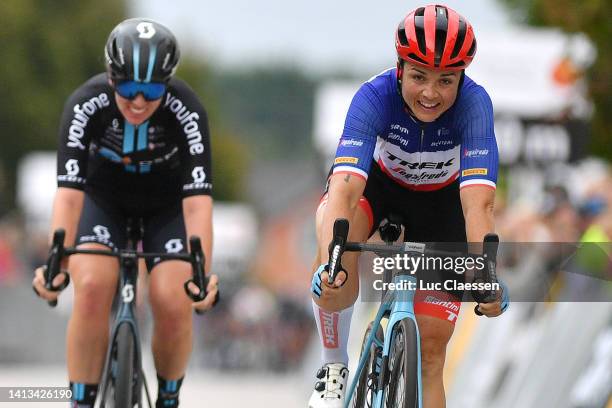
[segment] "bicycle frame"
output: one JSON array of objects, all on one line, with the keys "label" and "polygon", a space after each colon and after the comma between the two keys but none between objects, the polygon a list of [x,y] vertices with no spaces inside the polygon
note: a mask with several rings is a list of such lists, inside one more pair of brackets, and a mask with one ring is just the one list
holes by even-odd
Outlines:
[{"label": "bicycle frame", "polygon": [[[347,395],[344,406],[348,408],[351,401],[361,375],[369,358],[369,351],[374,341],[380,347],[380,341],[376,336],[382,319],[388,316],[389,321],[385,333],[380,368],[377,363],[374,370],[378,370],[379,377],[372,408],[382,408],[385,388],[387,380],[388,370],[387,365],[393,339],[391,335],[396,325],[406,319],[410,319],[414,322],[416,347],[416,373],[418,401],[418,407],[422,408],[422,387],[420,337],[413,306],[413,301],[417,285],[417,279],[414,275],[395,270],[391,279],[395,283],[402,281],[408,285],[400,285],[401,290],[390,290],[386,292],[371,328],[369,336],[363,346],[357,369]],[[343,252],[347,251],[358,252],[368,251],[373,252],[380,256],[399,253],[431,256],[454,257],[475,256],[466,252],[451,252],[428,248],[426,244],[405,241],[400,245],[393,245],[389,242],[382,244],[375,244],[347,242],[349,226],[347,219],[336,219],[333,228],[333,238],[329,248],[329,283],[333,282],[338,271],[342,268],[340,262]],[[484,237],[482,255],[488,264],[483,278],[478,278],[485,282],[497,282],[495,262],[499,237],[495,234],[488,234]],[[480,293],[472,291],[474,298],[478,303],[495,301],[495,291],[487,291]],[[475,313],[480,314],[476,305]]]},{"label": "bicycle frame", "polygon": [[[417,338],[418,384],[418,396],[419,398],[418,407],[422,408],[421,377],[421,369],[420,338],[413,306],[414,290],[403,289],[395,291],[388,291],[382,301],[372,325],[372,329],[362,350],[369,350],[372,343],[376,343],[378,347],[383,347],[381,368],[386,366],[387,359],[390,351],[392,338],[391,334],[394,327],[398,322],[404,319],[413,319],[417,328]],[[361,356],[353,379],[347,393],[347,398],[345,401],[345,408],[349,407],[350,403],[361,373],[365,366],[368,359],[368,353],[364,352]],[[383,408],[384,391],[383,382],[384,378],[379,376],[379,379],[372,408]],[[384,317],[388,317],[388,324],[385,331],[384,344],[380,344],[380,341],[376,337],[376,333]],[[415,288],[417,280],[414,275],[394,274],[394,281],[398,283],[401,279],[406,282],[413,282]],[[379,375],[383,374],[379,371]]]},{"label": "bicycle frame", "polygon": [[[112,328],[101,380],[99,396],[95,406],[104,408],[112,374],[112,366],[118,335],[122,326],[127,325],[130,329],[133,340],[134,364],[137,381],[135,386],[138,407],[142,408],[142,388],[143,384],[149,407],[152,406],[145,377],[142,368],[142,353],[138,326],[134,311],[134,307],[137,293],[136,286],[138,275],[138,259],[158,258],[165,260],[180,260],[190,263],[192,268],[192,278],[183,284],[186,294],[195,302],[203,300],[207,294],[208,279],[204,274],[205,261],[200,240],[197,236],[190,237],[189,242],[190,253],[145,253],[137,251],[137,244],[142,237],[142,220],[136,219],[129,219],[127,223],[127,240],[125,249],[117,250],[111,250],[67,248],[63,247],[65,232],[62,228],[55,231],[45,274],[46,288],[53,291],[61,291],[66,287],[69,281],[69,276],[66,271],[60,271],[60,262],[63,257],[78,254],[84,254],[115,257],[119,260],[120,282],[117,299],[119,303]],[[53,278],[59,273],[66,275],[65,283],[57,287],[52,286]],[[220,297],[218,290],[213,302],[213,306],[219,301]],[[195,293],[190,287],[193,283],[200,292]],[[56,307],[57,300],[47,302],[52,307]],[[196,310],[198,314],[203,313]]]},{"label": "bicycle frame", "polygon": [[[130,328],[134,339],[136,368],[137,372],[137,380],[136,389],[140,394],[143,384],[145,385],[145,394],[150,407],[151,402],[146,381],[142,367],[142,355],[139,330],[134,310],[137,293],[138,263],[137,264],[136,243],[132,239],[128,239],[126,247],[126,251],[123,251],[120,257],[120,284],[117,297],[119,304],[115,317],[106,356],[100,387],[100,406],[104,407],[107,392],[112,374],[113,351],[116,344],[117,336],[120,325],[127,324]],[[142,407],[142,395],[138,395],[137,407]]]}]

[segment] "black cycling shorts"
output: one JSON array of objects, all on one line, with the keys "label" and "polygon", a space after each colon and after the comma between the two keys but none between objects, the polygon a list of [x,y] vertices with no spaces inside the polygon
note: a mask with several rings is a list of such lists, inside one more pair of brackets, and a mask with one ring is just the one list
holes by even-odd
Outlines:
[{"label": "black cycling shorts", "polygon": [[[138,213],[126,209],[120,204],[120,200],[116,201],[109,197],[88,192],[85,197],[76,238],[77,245],[93,242],[102,244],[112,249],[124,249],[127,241],[126,230],[126,222],[129,217],[139,217],[143,219],[144,231],[142,242],[142,247],[145,252],[187,253],[186,236],[181,199],[173,204]],[[147,259],[146,263],[149,271],[161,261],[158,259]]]}]

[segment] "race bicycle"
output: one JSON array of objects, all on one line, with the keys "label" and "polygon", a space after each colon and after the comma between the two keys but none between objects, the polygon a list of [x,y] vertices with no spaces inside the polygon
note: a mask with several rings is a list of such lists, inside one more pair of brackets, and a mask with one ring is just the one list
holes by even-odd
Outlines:
[{"label": "race bicycle", "polygon": [[[137,251],[138,242],[143,238],[143,219],[129,218],[126,225],[127,241],[125,249],[113,250],[82,249],[64,246],[65,231],[61,229],[55,230],[49,256],[45,270],[46,289],[54,291],[64,290],[70,282],[68,272],[60,269],[60,264],[63,258],[75,254],[84,254],[114,257],[118,259],[120,267],[120,279],[116,299],[118,303],[102,373],[98,396],[95,407],[105,408],[109,407],[122,408],[143,407],[142,396],[143,389],[149,408],[153,407],[149,390],[142,366],[142,354],[139,331],[134,309],[135,306],[139,259],[183,260],[192,264],[193,277],[184,283],[185,292],[195,302],[203,300],[207,293],[208,278],[204,274],[204,255],[199,237],[194,236],[190,237],[190,253],[147,253]],[[52,285],[53,280],[59,273],[64,275],[64,282],[56,287]],[[193,292],[191,282],[199,289],[199,293]],[[56,306],[57,300],[47,302],[52,307]],[[218,292],[213,304],[219,301]]]},{"label": "race bicycle", "polygon": [[[422,408],[421,360],[419,331],[413,307],[413,300],[417,283],[415,275],[403,269],[385,270],[384,278],[385,282],[392,282],[402,289],[384,291],[376,317],[367,327],[362,344],[360,357],[356,371],[347,393],[345,408]],[[499,240],[497,234],[489,234],[484,238],[482,255],[470,254],[464,251],[453,252],[429,248],[427,244],[412,242],[392,243],[399,238],[401,231],[401,222],[394,221],[384,225],[379,229],[385,244],[347,242],[349,226],[347,219],[337,219],[334,224],[334,236],[329,248],[330,256],[330,283],[334,281],[337,272],[341,269],[341,256],[345,251],[362,252],[372,252],[379,256],[393,256],[400,253],[415,257],[427,256],[456,258],[463,257],[483,257],[485,266],[472,282],[481,283],[497,283],[496,270],[496,257]],[[494,302],[497,293],[491,289],[482,291],[472,291],[473,298],[479,303]],[[384,331],[380,322],[388,320]],[[481,315],[477,305],[474,310],[476,314]]]}]

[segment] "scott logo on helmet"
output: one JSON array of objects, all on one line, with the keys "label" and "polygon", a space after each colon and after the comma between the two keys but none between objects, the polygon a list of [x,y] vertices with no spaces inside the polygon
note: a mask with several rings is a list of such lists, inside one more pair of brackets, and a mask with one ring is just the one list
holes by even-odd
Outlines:
[{"label": "scott logo on helmet", "polygon": [[153,37],[154,36],[156,32],[152,23],[148,22],[140,22],[136,27],[137,31],[141,34],[139,34],[139,38],[149,39]]}]

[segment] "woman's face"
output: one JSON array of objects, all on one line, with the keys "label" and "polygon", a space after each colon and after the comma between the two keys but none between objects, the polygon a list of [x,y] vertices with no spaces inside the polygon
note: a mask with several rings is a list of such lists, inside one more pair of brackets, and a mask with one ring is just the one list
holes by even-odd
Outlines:
[{"label": "woman's face", "polygon": [[456,99],[458,91],[458,87],[461,75],[461,71],[438,71],[411,64],[403,61],[404,67],[401,86],[402,95],[405,102],[410,108],[417,119],[423,122],[431,122],[435,120],[453,105]]},{"label": "woman's face", "polygon": [[118,108],[123,117],[131,124],[136,126],[141,124],[147,120],[155,111],[160,106],[162,98],[151,101],[147,101],[142,94],[139,94],[132,100],[124,98],[115,91],[115,97]]}]

